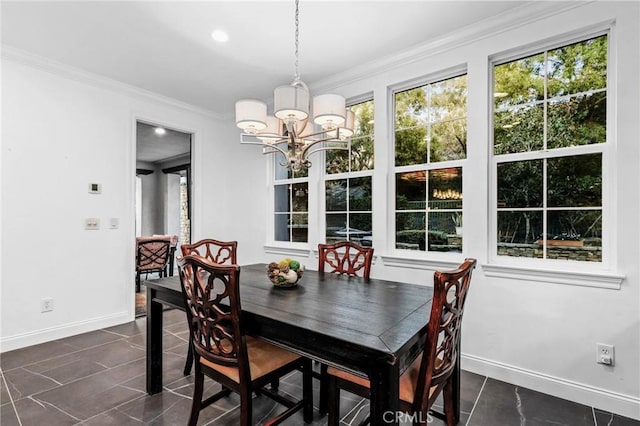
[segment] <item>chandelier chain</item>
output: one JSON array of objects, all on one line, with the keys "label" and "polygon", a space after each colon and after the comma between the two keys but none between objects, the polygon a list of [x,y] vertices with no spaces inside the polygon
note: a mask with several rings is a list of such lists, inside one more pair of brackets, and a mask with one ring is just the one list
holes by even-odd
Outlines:
[{"label": "chandelier chain", "polygon": [[300,81],[299,64],[299,0],[296,0],[295,3],[295,59],[295,81]]}]

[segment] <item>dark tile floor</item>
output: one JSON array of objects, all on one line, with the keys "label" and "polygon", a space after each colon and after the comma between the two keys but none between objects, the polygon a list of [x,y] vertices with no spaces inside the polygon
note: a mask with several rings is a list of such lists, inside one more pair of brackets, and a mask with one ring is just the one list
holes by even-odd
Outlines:
[{"label": "dark tile floor", "polygon": [[[185,425],[190,409],[193,376],[182,376],[186,352],[187,329],[183,312],[175,310],[165,311],[164,362],[164,392],[149,397],[145,392],[145,317],[126,324],[5,353],[0,356],[0,397],[2,426],[23,425]],[[640,426],[640,422],[467,372],[462,373],[461,424],[490,426],[503,425],[587,425]],[[205,409],[200,416],[200,425],[236,425],[239,421],[239,399],[234,394]],[[344,425],[357,424],[368,411],[368,402],[342,391],[341,412]],[[258,424],[282,408],[264,396],[254,399],[254,418]],[[293,373],[281,382],[280,391],[298,395],[301,387],[300,373]],[[299,412],[284,424],[302,425],[302,416]],[[313,425],[326,425],[326,417],[320,419],[316,410]],[[220,386],[208,380],[206,387],[213,392]],[[317,408],[317,387],[314,393]],[[431,424],[442,425],[435,420]]]}]

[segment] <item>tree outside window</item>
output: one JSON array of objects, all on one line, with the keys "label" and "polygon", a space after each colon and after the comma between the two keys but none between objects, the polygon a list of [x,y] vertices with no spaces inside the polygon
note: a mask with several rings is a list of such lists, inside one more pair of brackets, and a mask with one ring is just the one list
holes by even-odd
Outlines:
[{"label": "tree outside window", "polygon": [[497,187],[497,254],[509,256],[602,262],[602,152],[606,139],[607,61],[607,36],[604,35],[494,66],[494,153]]},{"label": "tree outside window", "polygon": [[461,252],[463,228],[462,207],[462,168],[459,164],[467,155],[467,79],[465,74],[395,93],[395,162],[396,202],[395,211],[396,249]]}]

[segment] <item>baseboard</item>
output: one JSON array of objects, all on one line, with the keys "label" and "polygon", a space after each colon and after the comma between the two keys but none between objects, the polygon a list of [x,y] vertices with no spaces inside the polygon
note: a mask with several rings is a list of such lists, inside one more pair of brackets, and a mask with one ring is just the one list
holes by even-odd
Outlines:
[{"label": "baseboard", "polygon": [[561,398],[634,419],[640,420],[640,398],[622,394],[556,377],[483,358],[463,353],[461,366],[464,370],[527,388]]},{"label": "baseboard", "polygon": [[63,338],[125,323],[133,320],[133,313],[126,311],[113,314],[81,321],[66,324],[59,326],[42,329],[27,333],[0,338],[0,353],[22,348]]}]

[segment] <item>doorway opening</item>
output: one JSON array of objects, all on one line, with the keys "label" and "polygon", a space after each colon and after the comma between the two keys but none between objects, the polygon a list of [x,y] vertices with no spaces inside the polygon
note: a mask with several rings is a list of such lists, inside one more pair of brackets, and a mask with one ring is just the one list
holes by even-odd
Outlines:
[{"label": "doorway opening", "polygon": [[152,123],[136,121],[136,152],[135,223],[136,253],[138,243],[146,238],[168,238],[172,241],[169,261],[164,272],[140,273],[140,292],[136,292],[136,316],[144,316],[146,304],[144,280],[157,278],[175,273],[175,255],[181,244],[191,243],[191,168],[192,134]]}]

